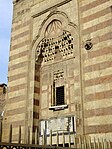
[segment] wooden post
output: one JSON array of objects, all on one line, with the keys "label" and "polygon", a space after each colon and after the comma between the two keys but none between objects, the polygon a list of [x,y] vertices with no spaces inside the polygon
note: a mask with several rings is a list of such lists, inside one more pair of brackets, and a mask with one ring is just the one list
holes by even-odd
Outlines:
[{"label": "wooden post", "polygon": [[19,126],[19,132],[18,143],[21,144],[21,126]]},{"label": "wooden post", "polygon": [[65,139],[64,130],[63,133],[63,147],[65,147]]},{"label": "wooden post", "polygon": [[12,143],[12,124],[10,125],[9,136],[9,143]]},{"label": "wooden post", "polygon": [[59,144],[59,135],[57,130],[57,136],[56,134],[57,138],[57,147]]},{"label": "wooden post", "polygon": [[0,124],[0,142],[2,142],[2,121]]},{"label": "wooden post", "polygon": [[52,130],[50,130],[50,146],[52,146]]}]

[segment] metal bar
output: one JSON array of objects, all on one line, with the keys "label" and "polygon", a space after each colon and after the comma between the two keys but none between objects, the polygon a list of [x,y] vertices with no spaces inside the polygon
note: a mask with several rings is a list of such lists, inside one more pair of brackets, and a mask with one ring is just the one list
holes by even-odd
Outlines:
[{"label": "metal bar", "polygon": [[[28,149],[29,148],[40,149],[44,148],[43,149],[47,148],[45,149],[51,149],[49,148],[53,149],[57,149],[55,148],[60,149],[71,149],[68,147],[60,147],[52,146],[48,146],[44,145],[46,146],[41,145],[29,144],[20,144],[16,143],[18,144],[14,143],[6,143],[0,142],[0,147],[4,148],[2,147],[9,148],[23,148]],[[111,145],[109,145],[108,148],[105,149],[111,149]],[[81,149],[79,148],[73,148],[76,149]],[[89,149],[91,148],[87,148],[85,149]],[[97,147],[96,149],[98,149]],[[101,147],[100,149],[102,149]],[[95,143],[96,143],[96,142],[95,141]],[[100,141],[100,143],[101,143],[101,142]]]},{"label": "metal bar", "polygon": [[75,138],[75,147],[78,148],[78,139],[76,135]]},{"label": "metal bar", "polygon": [[43,128],[43,134],[42,141],[42,145],[45,145],[45,133]]},{"label": "metal bar", "polygon": [[21,126],[19,126],[19,135],[18,142],[20,145],[21,141]]},{"label": "metal bar", "polygon": [[97,142],[98,146],[97,144],[98,149],[102,149],[100,147],[100,141],[98,137],[98,144]]},{"label": "metal bar", "polygon": [[28,127],[28,144],[30,144],[30,127]]},{"label": "metal bar", "polygon": [[0,142],[2,142],[2,121],[0,124]]},{"label": "metal bar", "polygon": [[[10,143],[6,143],[0,142],[0,146],[2,146],[6,148],[11,148],[9,147],[14,148],[25,148],[23,149],[32,148],[40,149],[45,148],[43,149],[47,148],[46,149],[52,148],[50,149],[64,149],[62,148],[64,147],[59,147],[53,146],[49,147],[51,146],[48,146],[44,145],[46,146],[41,145],[29,144],[24,144]],[[71,148],[65,147],[64,148],[65,149],[69,149]]]},{"label": "metal bar", "polygon": [[57,146],[59,146],[59,137],[58,130],[56,135],[57,137]]},{"label": "metal bar", "polygon": [[10,125],[9,136],[9,143],[13,142],[12,141],[12,124]]},{"label": "metal bar", "polygon": [[96,141],[94,136],[94,141],[93,145],[94,149],[96,149]]},{"label": "metal bar", "polygon": [[107,142],[105,138],[104,141],[104,149],[107,149]]},{"label": "metal bar", "polygon": [[76,147],[75,135],[74,133],[74,137],[73,144],[74,142],[74,147]]},{"label": "metal bar", "polygon": [[52,146],[52,130],[50,130],[50,146]]},{"label": "metal bar", "polygon": [[51,105],[53,105],[53,88],[51,84]]},{"label": "metal bar", "polygon": [[85,135],[83,140],[84,142],[84,149],[86,149],[86,136]]},{"label": "metal bar", "polygon": [[69,147],[71,147],[71,137],[69,132]]},{"label": "metal bar", "polygon": [[64,130],[63,133],[63,147],[65,147],[65,139]]},{"label": "metal bar", "polygon": [[104,142],[102,138],[102,144],[101,142],[102,146],[102,149],[104,149]]},{"label": "metal bar", "polygon": [[37,129],[36,127],[35,136],[35,144],[37,145],[38,136],[37,133]]},{"label": "metal bar", "polygon": [[79,148],[82,149],[83,149],[82,146],[82,139],[80,135],[79,138]]},{"label": "metal bar", "polygon": [[89,135],[88,141],[89,141],[88,145],[89,143],[89,149],[92,149],[91,137]]},{"label": "metal bar", "polygon": [[112,142],[108,141],[108,149],[111,149],[111,143]]}]

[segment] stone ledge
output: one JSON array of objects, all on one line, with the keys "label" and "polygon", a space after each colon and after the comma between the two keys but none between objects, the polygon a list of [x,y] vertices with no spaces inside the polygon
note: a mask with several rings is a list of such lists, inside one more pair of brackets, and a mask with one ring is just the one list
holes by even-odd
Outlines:
[{"label": "stone ledge", "polygon": [[63,109],[68,108],[68,105],[60,105],[58,106],[53,106],[49,107],[49,110],[55,110],[53,111],[61,110],[65,110]]}]

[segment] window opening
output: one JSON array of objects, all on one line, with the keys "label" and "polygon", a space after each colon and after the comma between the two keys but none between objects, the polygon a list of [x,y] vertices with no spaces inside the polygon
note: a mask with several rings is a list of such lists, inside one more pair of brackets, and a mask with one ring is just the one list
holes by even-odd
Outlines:
[{"label": "window opening", "polygon": [[56,87],[56,105],[63,105],[64,103],[64,86],[59,86],[61,87]]}]

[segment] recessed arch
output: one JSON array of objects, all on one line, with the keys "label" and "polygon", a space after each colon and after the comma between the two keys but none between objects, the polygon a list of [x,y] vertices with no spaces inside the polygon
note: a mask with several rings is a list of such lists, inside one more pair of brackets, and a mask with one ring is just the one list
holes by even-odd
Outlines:
[{"label": "recessed arch", "polygon": [[[50,96],[54,96],[53,95],[53,89],[54,81],[56,81],[55,83],[55,87],[57,88],[60,86],[65,86],[66,78],[66,72],[63,70],[66,70],[66,65],[62,61],[61,64],[62,64],[58,71],[58,67],[60,64],[59,62],[53,71],[53,67],[50,67],[50,63],[52,64],[61,60],[66,59],[67,55],[70,59],[70,56],[73,60],[75,56],[74,54],[77,54],[78,48],[78,39],[79,41],[78,34],[78,28],[76,24],[70,22],[66,14],[62,12],[55,12],[48,15],[48,16],[42,23],[37,36],[35,38],[32,45],[32,53],[31,58],[32,63],[31,66],[33,71],[34,77],[34,99],[42,102],[42,101],[43,97],[45,101],[43,101],[43,102],[45,105],[44,109],[45,108],[47,108],[48,101],[47,96],[49,95],[45,95],[39,91],[43,88],[42,87],[41,84],[44,86],[46,84],[47,86],[49,82],[50,84],[51,85],[47,88],[51,87]],[[45,80],[43,85],[42,83],[43,74],[46,77],[47,67],[48,64],[51,70],[52,69],[48,75],[47,73],[47,75],[50,80],[48,78],[45,82]],[[36,121],[34,117],[34,124],[33,122],[34,129],[36,125],[37,127],[38,120]],[[53,97],[52,97],[52,101],[50,103],[51,105],[55,105],[57,101],[53,101]],[[65,94],[65,101],[62,103],[66,104],[67,103],[67,99]],[[43,71],[43,64],[45,64],[46,70],[44,69],[44,74]],[[51,48],[52,47],[51,53],[46,51]],[[53,46],[49,45],[49,48],[46,44],[54,44]],[[39,108],[41,107],[41,103],[39,103]],[[50,40],[50,42],[48,43],[47,42],[46,40]],[[34,113],[35,115],[35,105],[34,107]],[[40,47],[44,45],[45,46],[44,48]],[[55,78],[56,75],[57,80],[53,78]],[[39,111],[38,109],[36,112],[38,113]],[[66,87],[63,89],[66,90]],[[53,56],[53,52],[55,53]],[[64,47],[63,45],[64,43]],[[43,62],[44,59],[44,63]],[[37,87],[38,85],[38,89]],[[37,95],[38,93],[38,97]]]},{"label": "recessed arch", "polygon": [[[32,49],[34,53],[35,50],[35,60],[37,60],[40,53],[37,54],[36,52],[38,45],[41,40],[45,38],[45,36],[46,30],[51,23],[57,21],[61,26],[62,30],[64,30],[70,32],[71,32],[71,33],[75,38],[77,44],[78,42],[78,35],[79,37],[78,33],[78,29],[77,25],[70,22],[66,14],[62,12],[57,11],[57,12],[52,13],[49,15],[48,16],[42,23],[37,36],[35,38],[33,42]],[[78,44],[77,45],[78,47]]]}]

